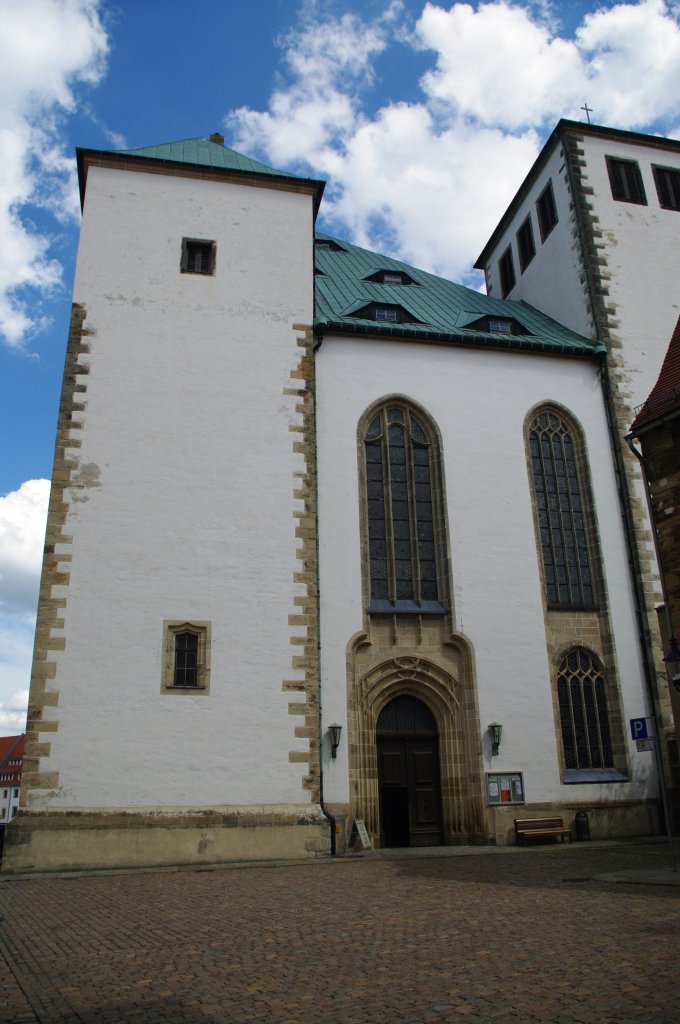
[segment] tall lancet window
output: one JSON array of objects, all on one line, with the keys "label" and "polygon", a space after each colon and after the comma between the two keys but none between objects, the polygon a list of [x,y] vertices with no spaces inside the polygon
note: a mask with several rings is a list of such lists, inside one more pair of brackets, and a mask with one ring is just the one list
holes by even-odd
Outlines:
[{"label": "tall lancet window", "polygon": [[370,419],[364,435],[367,523],[370,587],[370,612],[409,611],[443,612],[439,548],[443,535],[443,517],[438,510],[439,478],[438,455],[434,431],[421,413],[400,402],[389,402],[376,411]]},{"label": "tall lancet window", "polygon": [[566,769],[606,768],[613,765],[614,761],[607,703],[607,689],[601,665],[593,655],[581,648],[575,648],[568,653],[559,666],[557,685],[565,764]]},{"label": "tall lancet window", "polygon": [[576,447],[575,431],[571,424],[554,410],[544,410],[534,417],[529,428],[529,441],[532,473],[538,520],[548,606],[552,608],[593,608],[596,604],[588,541],[588,510],[584,508],[584,489],[581,484]]}]

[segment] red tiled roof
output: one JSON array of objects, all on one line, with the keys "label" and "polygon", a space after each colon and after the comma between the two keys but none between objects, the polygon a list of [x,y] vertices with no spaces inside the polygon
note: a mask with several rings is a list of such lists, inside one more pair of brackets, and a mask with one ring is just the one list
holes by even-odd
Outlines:
[{"label": "red tiled roof", "polygon": [[680,408],[680,317],[679,317],[657,381],[646,402],[639,408],[637,416],[630,430],[635,433],[642,427],[672,411]]},{"label": "red tiled roof", "polygon": [[[0,785],[19,785],[23,765],[24,745],[24,734],[6,737],[0,737]],[[11,775],[12,779],[2,779],[3,775]]]}]

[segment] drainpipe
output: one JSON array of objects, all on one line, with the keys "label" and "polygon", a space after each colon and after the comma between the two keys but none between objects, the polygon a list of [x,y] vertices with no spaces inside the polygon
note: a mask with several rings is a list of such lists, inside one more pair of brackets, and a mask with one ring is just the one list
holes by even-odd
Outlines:
[{"label": "drainpipe", "polygon": [[313,364],[312,381],[312,392],[314,451],[315,464],[314,469],[314,477],[316,520],[315,540],[316,582],[316,615],[317,631],[316,654],[319,703],[318,713],[319,719],[319,801],[322,812],[330,824],[331,849],[331,856],[337,856],[336,843],[336,821],[334,817],[325,806],[323,786],[324,779],[323,766],[323,726],[322,703],[321,660],[320,622],[320,577],[319,554],[319,501],[318,478],[317,435],[316,356],[321,347],[323,340],[323,333],[319,327],[315,333],[316,341],[312,349]]}]

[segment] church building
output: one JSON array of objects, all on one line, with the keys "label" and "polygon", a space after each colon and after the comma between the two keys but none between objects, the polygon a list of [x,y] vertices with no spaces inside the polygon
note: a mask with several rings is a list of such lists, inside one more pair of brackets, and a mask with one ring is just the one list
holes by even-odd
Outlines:
[{"label": "church building", "polygon": [[659,714],[640,631],[640,593],[630,559],[639,524],[625,514],[612,413],[609,339],[551,308],[563,277],[545,274],[535,296],[483,294],[315,230],[324,183],[276,170],[234,152],[215,135],[131,151],[78,151],[83,217],[56,443],[31,687],[20,809],[7,833],[2,870],[16,872],[342,855],[352,847],[360,821],[373,847],[512,843],[514,817],[560,816],[570,829],[579,810],[588,812],[592,838],[655,833],[659,827],[659,788],[652,757],[631,740],[628,719]]}]

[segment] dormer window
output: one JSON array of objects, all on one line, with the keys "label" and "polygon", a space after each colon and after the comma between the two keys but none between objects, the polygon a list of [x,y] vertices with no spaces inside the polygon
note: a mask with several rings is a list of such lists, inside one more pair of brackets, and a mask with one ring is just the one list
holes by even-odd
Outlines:
[{"label": "dormer window", "polygon": [[477,320],[466,325],[465,329],[481,331],[486,333],[490,333],[518,335],[529,335],[532,333],[514,318],[484,316]]},{"label": "dormer window", "polygon": [[382,269],[368,276],[365,280],[375,283],[397,286],[404,285],[411,285],[415,284],[414,280],[405,272],[397,270],[386,269]]},{"label": "dormer window", "polygon": [[372,303],[353,312],[351,315],[356,318],[376,321],[380,323],[419,323],[419,321],[407,310],[402,306],[396,304]]},{"label": "dormer window", "polygon": [[333,239],[327,238],[315,238],[315,249],[319,251],[347,252],[340,244]]}]

